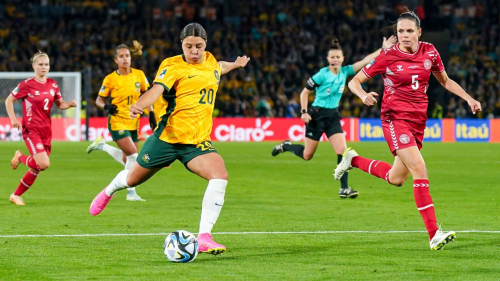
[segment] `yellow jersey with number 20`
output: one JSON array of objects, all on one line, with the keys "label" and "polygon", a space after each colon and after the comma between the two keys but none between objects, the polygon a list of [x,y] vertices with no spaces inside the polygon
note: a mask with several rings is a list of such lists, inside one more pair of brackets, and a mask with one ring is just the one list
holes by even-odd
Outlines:
[{"label": "yellow jersey with number 20", "polygon": [[163,94],[164,106],[161,111],[161,120],[155,133],[158,138],[168,143],[193,144],[198,144],[210,140],[210,136],[212,128],[212,116],[216,95],[220,81],[221,67],[217,61],[211,53],[205,51],[203,62],[199,64],[191,64],[187,63],[182,55],[171,57],[164,60],[160,66],[156,77],[153,83],[161,85],[166,89]]},{"label": "yellow jersey with number 20", "polygon": [[143,71],[137,69],[131,68],[131,72],[127,75],[120,75],[117,70],[106,76],[99,92],[99,96],[107,98],[107,97],[111,97],[111,104],[116,105],[119,112],[114,116],[110,115],[109,120],[110,129],[114,131],[121,130],[137,130],[139,123],[139,117],[132,119],[130,117],[130,106],[137,102],[142,92],[145,92],[149,87],[149,83]]}]

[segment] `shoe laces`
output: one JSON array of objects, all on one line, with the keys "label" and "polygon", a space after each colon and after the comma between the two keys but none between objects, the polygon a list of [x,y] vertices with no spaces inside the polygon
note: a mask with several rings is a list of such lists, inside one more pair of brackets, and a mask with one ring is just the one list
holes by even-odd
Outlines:
[{"label": "shoe laces", "polygon": [[283,143],[279,144],[275,146],[275,150],[280,151],[278,152],[283,152]]},{"label": "shoe laces", "polygon": [[442,223],[439,223],[438,225],[437,223],[438,229],[439,232],[443,232],[442,227]]}]

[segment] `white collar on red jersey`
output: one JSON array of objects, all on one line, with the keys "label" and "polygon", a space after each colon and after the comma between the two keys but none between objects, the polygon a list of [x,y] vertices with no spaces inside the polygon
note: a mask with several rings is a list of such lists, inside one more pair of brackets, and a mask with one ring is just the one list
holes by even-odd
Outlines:
[{"label": "white collar on red jersey", "polygon": [[400,45],[399,41],[396,45],[396,49],[400,52],[406,55],[410,55],[411,56],[416,54],[416,52],[417,54],[419,50],[421,45],[421,43],[419,40],[417,50],[413,53],[409,53],[402,50],[401,50],[399,46],[400,46]]}]

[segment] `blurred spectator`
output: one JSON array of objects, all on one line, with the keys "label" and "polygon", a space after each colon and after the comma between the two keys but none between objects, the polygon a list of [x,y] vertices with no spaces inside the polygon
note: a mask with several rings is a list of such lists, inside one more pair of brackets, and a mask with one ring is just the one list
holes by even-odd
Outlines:
[{"label": "blurred spectator", "polygon": [[[296,96],[302,89],[306,80],[325,64],[326,51],[332,38],[338,37],[344,47],[345,65],[353,63],[381,45],[380,38],[388,35],[383,28],[391,24],[388,20],[396,19],[401,1],[385,0],[287,0],[250,1],[222,0],[176,0],[160,1],[92,0],[86,1],[56,0],[36,1],[10,0],[0,3],[0,71],[32,71],[28,58],[39,49],[50,53],[52,71],[79,71],[88,66],[92,68],[93,102],[105,75],[117,68],[111,59],[113,48],[122,43],[129,44],[135,39],[144,44],[144,56],[134,59],[134,65],[144,71],[151,81],[154,77],[162,59],[182,53],[178,35],[183,26],[192,21],[200,22],[209,34],[208,49],[218,60],[233,60],[239,55],[249,55],[252,59],[247,67],[223,76],[215,104],[217,115],[222,117],[229,116],[248,117],[259,116],[298,117]],[[483,103],[486,112],[473,116],[466,107],[465,118],[500,118],[500,46],[499,7],[496,0],[461,1],[436,0],[434,6],[426,5],[427,1],[410,0],[405,2],[421,16],[424,29],[447,30],[451,37],[448,48],[438,49],[445,59],[447,73],[470,94]],[[379,117],[379,107],[367,108],[353,95],[346,91],[340,103],[343,117]],[[463,116],[464,112],[456,105],[452,94],[439,90],[438,97],[430,95],[431,105],[437,100],[441,101],[443,117]],[[384,85],[378,76],[363,86],[382,95]],[[92,109],[91,113],[95,116],[104,113]],[[437,25],[424,25],[432,19]],[[435,95],[432,85],[429,94]]]}]

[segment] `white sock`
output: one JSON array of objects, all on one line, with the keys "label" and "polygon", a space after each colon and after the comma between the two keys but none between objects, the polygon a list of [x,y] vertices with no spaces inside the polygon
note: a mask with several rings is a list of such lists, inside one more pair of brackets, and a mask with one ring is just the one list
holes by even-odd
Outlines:
[{"label": "white sock", "polygon": [[119,149],[107,144],[103,144],[102,147],[102,148],[99,149],[106,152],[111,156],[119,163],[125,166],[125,164],[123,161],[123,152]]},{"label": "white sock", "polygon": [[[133,166],[136,161],[138,154],[139,153],[135,153],[125,157],[127,158],[125,165],[125,170],[130,170]],[[129,194],[136,194],[135,187],[130,187],[128,188],[127,189]]]},{"label": "white sock", "polygon": [[202,204],[202,210],[200,224],[199,229],[199,233],[210,233],[217,220],[223,205],[225,192],[228,181],[221,179],[213,179],[210,180],[205,193]]},{"label": "white sock", "polygon": [[124,189],[128,187],[127,183],[127,179],[129,171],[130,170],[122,170],[113,180],[106,188],[106,191],[105,191],[108,196],[112,196],[118,191]]}]

